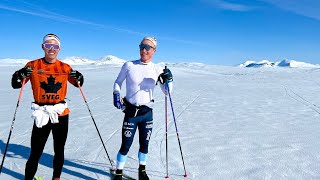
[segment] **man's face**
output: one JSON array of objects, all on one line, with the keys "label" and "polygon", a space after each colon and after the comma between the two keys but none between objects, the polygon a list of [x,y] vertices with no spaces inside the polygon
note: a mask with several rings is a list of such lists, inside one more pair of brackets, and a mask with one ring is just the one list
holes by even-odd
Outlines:
[{"label": "man's face", "polygon": [[60,48],[59,43],[55,40],[46,40],[48,41],[44,41],[46,42],[42,44],[42,49],[44,50],[46,59],[52,59],[52,60],[56,59],[57,56],[60,50]]},{"label": "man's face", "polygon": [[[145,40],[141,42],[140,46],[140,57],[142,58],[140,58],[142,62],[146,63],[151,62],[153,54],[154,54],[156,50],[155,51],[154,45],[151,41],[147,40]],[[148,51],[147,48],[141,48],[141,47],[145,46],[144,45],[151,46],[151,47]]]}]

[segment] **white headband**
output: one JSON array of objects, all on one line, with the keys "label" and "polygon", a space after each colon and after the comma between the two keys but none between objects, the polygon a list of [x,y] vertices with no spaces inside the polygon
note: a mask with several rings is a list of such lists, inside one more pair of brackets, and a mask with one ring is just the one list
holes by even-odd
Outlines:
[{"label": "white headband", "polygon": [[150,41],[153,43],[155,48],[156,48],[157,44],[157,41],[155,37],[153,37],[147,36],[143,38],[141,42],[145,40],[149,40]]},{"label": "white headband", "polygon": [[60,47],[60,40],[56,37],[53,35],[46,35],[43,39],[43,43],[44,43],[49,40],[54,40],[58,42],[58,43]]}]

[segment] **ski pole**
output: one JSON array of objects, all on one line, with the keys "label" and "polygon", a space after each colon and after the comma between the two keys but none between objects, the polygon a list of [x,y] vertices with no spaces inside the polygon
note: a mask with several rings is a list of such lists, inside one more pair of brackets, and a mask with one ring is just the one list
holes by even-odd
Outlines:
[{"label": "ski pole", "polygon": [[168,112],[167,103],[167,97],[165,94],[165,123],[166,133],[165,131],[166,135],[166,177],[164,178],[169,178],[168,171],[168,114],[167,110]]},{"label": "ski pole", "polygon": [[185,175],[184,173],[184,177],[187,177],[186,169],[185,166],[184,159],[181,146],[179,135],[178,131],[177,126],[176,120],[174,112],[173,105],[171,97],[171,95],[169,87],[168,82],[165,83],[166,87],[166,88],[168,92],[167,92],[169,96],[170,103],[173,117],[176,131],[176,133],[179,145],[181,155],[184,169]]},{"label": "ski pole", "polygon": [[98,134],[103,146],[106,153],[109,161],[111,165],[111,168],[114,169],[113,163],[112,162],[108,153],[105,145],[103,141],[97,126],[92,114],[87,101],[80,85],[80,81],[77,82],[79,83],[77,83],[83,98],[89,112],[94,124]]},{"label": "ski pole", "polygon": [[11,136],[13,129],[14,123],[16,118],[16,114],[19,106],[20,100],[22,96],[22,94],[24,87],[26,79],[24,78],[22,82],[22,84],[19,95],[17,103],[14,114],[13,119],[10,130],[8,138],[5,149],[2,161],[0,168],[0,175],[2,171],[2,169],[4,162],[8,147]]}]

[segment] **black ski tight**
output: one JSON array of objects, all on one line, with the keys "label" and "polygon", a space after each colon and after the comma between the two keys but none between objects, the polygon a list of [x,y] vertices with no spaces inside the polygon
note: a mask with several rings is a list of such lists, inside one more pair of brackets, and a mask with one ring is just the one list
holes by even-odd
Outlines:
[{"label": "black ski tight", "polygon": [[64,116],[59,116],[59,123],[53,125],[49,119],[49,123],[41,128],[38,128],[34,123],[31,138],[31,151],[30,156],[26,164],[25,173],[25,180],[32,180],[37,170],[39,161],[45,146],[46,142],[51,131],[52,131],[54,146],[53,170],[53,178],[60,177],[64,161],[64,148],[67,137],[68,131],[68,115]]},{"label": "black ski tight", "polygon": [[122,144],[119,152],[123,155],[127,155],[128,152],[132,144],[136,130],[139,129],[139,142],[140,146],[139,151],[146,154],[148,153],[148,148],[150,137],[152,132],[153,120],[153,114],[151,109],[147,109],[146,112],[141,112],[141,114],[137,113],[138,114],[134,117],[130,116],[130,113],[126,113],[125,116],[122,129]]}]

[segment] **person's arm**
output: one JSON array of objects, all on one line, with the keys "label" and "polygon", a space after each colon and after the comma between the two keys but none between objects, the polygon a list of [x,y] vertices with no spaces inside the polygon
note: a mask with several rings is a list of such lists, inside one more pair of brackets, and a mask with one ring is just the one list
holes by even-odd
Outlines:
[{"label": "person's arm", "polygon": [[113,103],[115,107],[119,109],[123,109],[124,106],[123,103],[120,93],[122,84],[125,79],[126,79],[128,68],[128,63],[125,63],[122,67],[114,84],[113,91]]},{"label": "person's arm", "polygon": [[115,81],[113,89],[113,92],[117,92],[115,91],[119,92],[121,91],[121,87],[124,80],[126,79],[128,67],[128,63],[124,63]]},{"label": "person's arm", "polygon": [[23,79],[28,78],[25,80],[29,80],[29,76],[31,75],[32,71],[31,67],[27,66],[25,66],[25,67],[17,71],[12,75],[11,84],[14,89],[17,89],[22,87],[22,83]]}]

